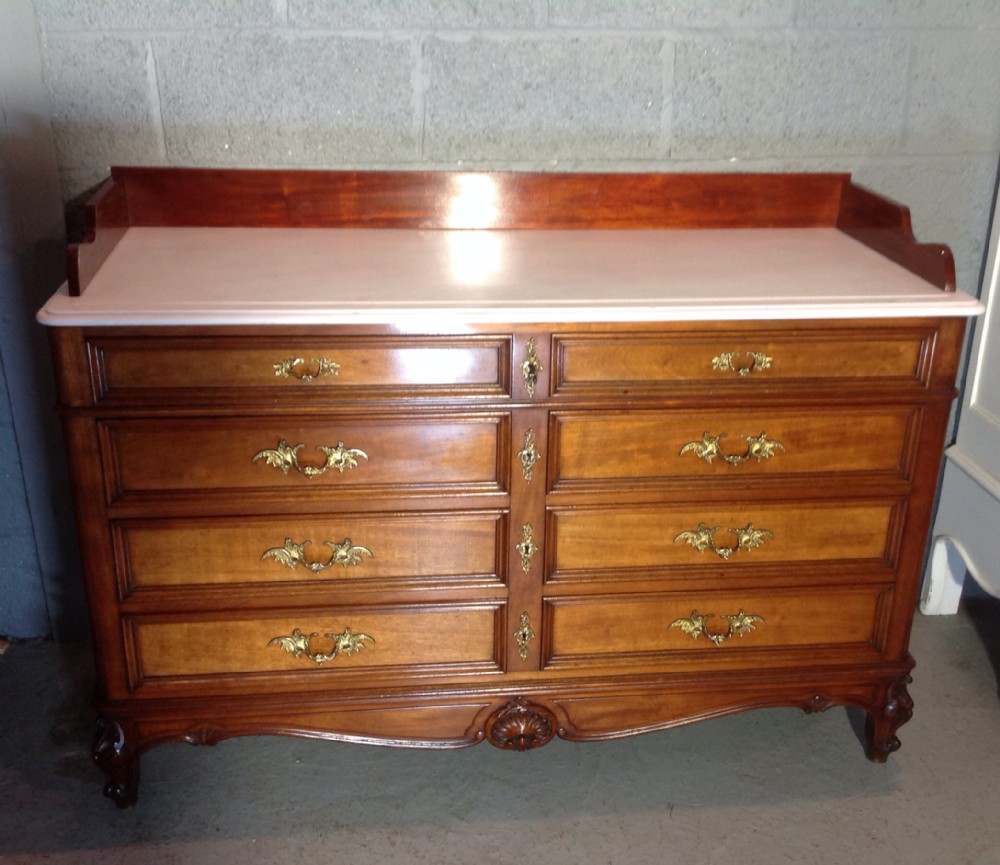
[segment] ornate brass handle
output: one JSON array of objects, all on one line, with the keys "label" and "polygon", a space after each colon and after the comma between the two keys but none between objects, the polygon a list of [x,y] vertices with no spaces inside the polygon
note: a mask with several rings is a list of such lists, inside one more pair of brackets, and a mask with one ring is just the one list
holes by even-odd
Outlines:
[{"label": "ornate brass handle", "polygon": [[541,458],[535,444],[535,435],[533,429],[528,428],[525,435],[522,449],[517,454],[522,466],[522,473],[525,480],[530,483],[533,478],[533,466]]},{"label": "ornate brass handle", "polygon": [[522,528],[522,541],[518,543],[515,547],[520,556],[522,569],[526,573],[530,571],[531,559],[538,550],[537,546],[533,540],[532,533],[533,529],[530,523],[526,523]]},{"label": "ornate brass handle", "polygon": [[316,633],[305,635],[296,627],[290,636],[277,636],[268,641],[267,646],[276,645],[298,658],[302,657],[321,665],[343,654],[351,655],[364,648],[365,641],[375,643],[374,638],[364,633],[354,634],[348,626],[341,634],[325,633],[324,637],[332,641],[332,649],[327,652],[312,651],[310,641],[320,635]]},{"label": "ornate brass handle", "polygon": [[680,449],[679,456],[691,451],[699,458],[711,463],[716,456],[720,458],[731,465],[738,465],[755,458],[758,462],[775,456],[775,448],[781,451],[785,451],[784,445],[776,440],[768,440],[764,431],[759,436],[740,435],[741,439],[747,442],[747,448],[745,453],[741,455],[728,455],[723,453],[720,442],[727,434],[712,435],[705,431],[701,441],[693,441],[686,444]]},{"label": "ornate brass handle", "polygon": [[764,623],[764,617],[748,614],[741,608],[738,613],[733,615],[724,614],[720,617],[729,621],[727,632],[714,634],[707,631],[706,620],[713,618],[715,614],[700,615],[693,609],[690,618],[681,618],[670,623],[669,628],[677,628],[695,639],[703,635],[717,646],[721,646],[726,641],[735,636],[741,637],[755,630],[757,623]]},{"label": "ornate brass handle", "polygon": [[530,625],[529,616],[525,610],[521,615],[518,629],[515,630],[513,634],[518,644],[519,654],[522,659],[528,659],[529,644],[536,636]]},{"label": "ornate brass handle", "polygon": [[729,559],[733,554],[742,550],[747,550],[762,546],[766,537],[775,537],[772,531],[765,529],[756,529],[751,522],[745,528],[729,528],[727,532],[737,535],[737,545],[733,547],[718,547],[714,540],[714,533],[719,530],[721,526],[709,527],[702,521],[694,531],[682,531],[674,538],[674,542],[684,541],[701,553],[709,549],[725,560]]},{"label": "ornate brass handle", "polygon": [[305,383],[324,376],[335,376],[339,374],[340,365],[334,361],[326,358],[314,357],[310,358],[310,363],[316,365],[314,369],[304,370],[298,368],[306,362],[304,358],[298,357],[284,359],[273,365],[276,377],[283,378],[294,378]]},{"label": "ornate brass handle", "polygon": [[541,371],[543,370],[543,366],[537,357],[534,339],[529,339],[526,344],[526,358],[521,367],[527,393],[529,397],[534,395]]},{"label": "ornate brass handle", "polygon": [[265,460],[266,464],[277,468],[287,475],[290,469],[294,469],[306,477],[310,478],[323,474],[330,469],[335,469],[342,473],[347,469],[356,468],[358,458],[368,459],[368,454],[359,449],[345,447],[341,440],[335,448],[317,444],[316,448],[326,454],[325,464],[318,467],[298,464],[297,453],[305,444],[289,445],[282,438],[275,449],[263,449],[251,459],[254,463],[261,459]]},{"label": "ornate brass handle", "polygon": [[300,564],[314,573],[318,573],[336,565],[341,565],[345,568],[360,564],[363,556],[373,557],[372,553],[367,547],[352,544],[351,538],[345,538],[343,542],[323,541],[324,545],[330,547],[333,552],[328,562],[311,562],[306,560],[303,549],[311,543],[308,539],[300,544],[294,543],[290,538],[286,538],[283,547],[269,549],[262,554],[261,561],[270,558],[294,570]]},{"label": "ornate brass handle", "polygon": [[[715,370],[722,371],[730,371],[741,377],[745,377],[758,370],[765,370],[769,368],[772,362],[773,358],[762,352],[744,351],[746,352],[729,352],[721,353],[712,359],[712,365]],[[741,364],[736,361],[741,354],[746,356],[750,362]]]}]

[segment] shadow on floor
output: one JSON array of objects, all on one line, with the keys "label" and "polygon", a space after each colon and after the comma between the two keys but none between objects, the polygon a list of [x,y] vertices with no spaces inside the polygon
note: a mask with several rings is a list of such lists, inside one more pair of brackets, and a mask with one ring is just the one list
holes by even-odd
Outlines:
[{"label": "shadow on floor", "polygon": [[965,598],[962,603],[965,611],[977,635],[982,643],[993,669],[997,682],[997,692],[1000,697],[1000,598],[985,596]]}]

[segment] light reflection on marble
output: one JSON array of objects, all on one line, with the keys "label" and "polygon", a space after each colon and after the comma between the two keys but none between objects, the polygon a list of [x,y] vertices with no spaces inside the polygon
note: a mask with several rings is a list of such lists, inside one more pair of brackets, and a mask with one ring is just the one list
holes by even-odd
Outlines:
[{"label": "light reflection on marble", "polygon": [[447,237],[450,261],[451,276],[455,283],[462,286],[476,286],[488,283],[501,272],[503,260],[503,235],[498,232],[476,231],[448,232]]}]

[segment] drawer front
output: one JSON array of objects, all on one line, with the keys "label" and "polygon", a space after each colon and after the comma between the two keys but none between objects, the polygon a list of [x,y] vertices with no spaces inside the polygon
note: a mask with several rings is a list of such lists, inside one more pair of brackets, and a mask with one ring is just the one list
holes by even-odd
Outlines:
[{"label": "drawer front", "polygon": [[687,665],[758,666],[817,662],[822,654],[850,653],[858,660],[876,660],[881,652],[888,621],[891,588],[876,586],[834,588],[755,590],[674,594],[662,596],[562,598],[546,602],[546,667],[643,664],[666,667]]},{"label": "drawer front", "polygon": [[315,610],[256,618],[206,618],[169,621],[137,618],[128,621],[127,629],[134,659],[133,685],[152,680],[185,677],[219,677],[261,673],[306,673],[348,678],[359,673],[369,685],[373,674],[491,671],[499,670],[499,626],[503,607],[493,604],[379,609],[342,607],[325,611]]},{"label": "drawer front", "polygon": [[792,474],[862,473],[866,476],[909,477],[921,411],[904,405],[881,409],[847,407],[836,412],[736,409],[719,412],[695,412],[642,411],[610,413],[590,412],[562,412],[553,416],[552,487],[609,482],[706,478],[744,479]]},{"label": "drawer front", "polygon": [[325,489],[386,490],[417,492],[462,488],[486,493],[506,488],[505,466],[509,424],[507,415],[468,415],[443,417],[407,416],[313,420],[273,418],[170,421],[134,420],[108,421],[102,425],[110,467],[112,499],[135,492],[262,489],[306,492]]},{"label": "drawer front", "polygon": [[461,337],[340,337],[333,339],[231,337],[227,336],[141,339],[116,337],[90,337],[87,342],[96,394],[102,399],[128,401],[184,395],[185,402],[201,398],[215,402],[333,397],[357,399],[424,396],[503,396],[509,394],[510,338],[505,336]]},{"label": "drawer front", "polygon": [[586,336],[566,335],[554,337],[555,392],[662,392],[687,382],[705,385],[768,385],[822,380],[864,386],[872,383],[917,385],[924,382],[929,371],[933,331],[880,329],[875,327],[795,333],[783,333],[757,326],[705,334],[636,335],[616,334]]},{"label": "drawer front", "polygon": [[438,584],[502,584],[501,556],[506,544],[506,516],[498,511],[485,513],[349,514],[322,516],[271,516],[264,518],[148,520],[123,521],[113,525],[126,593],[152,587],[313,582],[331,586],[411,583],[422,586]]},{"label": "drawer front", "polygon": [[624,578],[671,570],[689,573],[702,569],[717,574],[737,572],[744,566],[757,567],[790,563],[852,562],[864,566],[893,566],[904,509],[898,499],[879,502],[850,502],[722,505],[615,505],[550,510],[547,542],[550,552],[549,581],[583,579]]}]

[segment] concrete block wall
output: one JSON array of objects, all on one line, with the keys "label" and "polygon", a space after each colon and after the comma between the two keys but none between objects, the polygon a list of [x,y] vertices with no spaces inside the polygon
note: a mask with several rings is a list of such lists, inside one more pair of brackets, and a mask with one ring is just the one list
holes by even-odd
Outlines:
[{"label": "concrete block wall", "polygon": [[[955,253],[960,288],[977,291],[1000,153],[1000,0],[34,0],[33,11],[47,99],[41,123],[52,137],[63,199],[70,198],[102,179],[111,164],[277,167],[670,171],[845,170],[870,187],[910,205],[918,238],[949,243]],[[31,361],[2,356],[8,370]]]},{"label": "concrete block wall", "polygon": [[554,170],[849,170],[865,183],[912,206],[919,236],[953,246],[963,288],[976,290],[1000,145],[1000,2],[992,0],[435,0],[35,0],[55,137],[66,197],[90,185],[113,163],[229,166],[499,168]]}]

